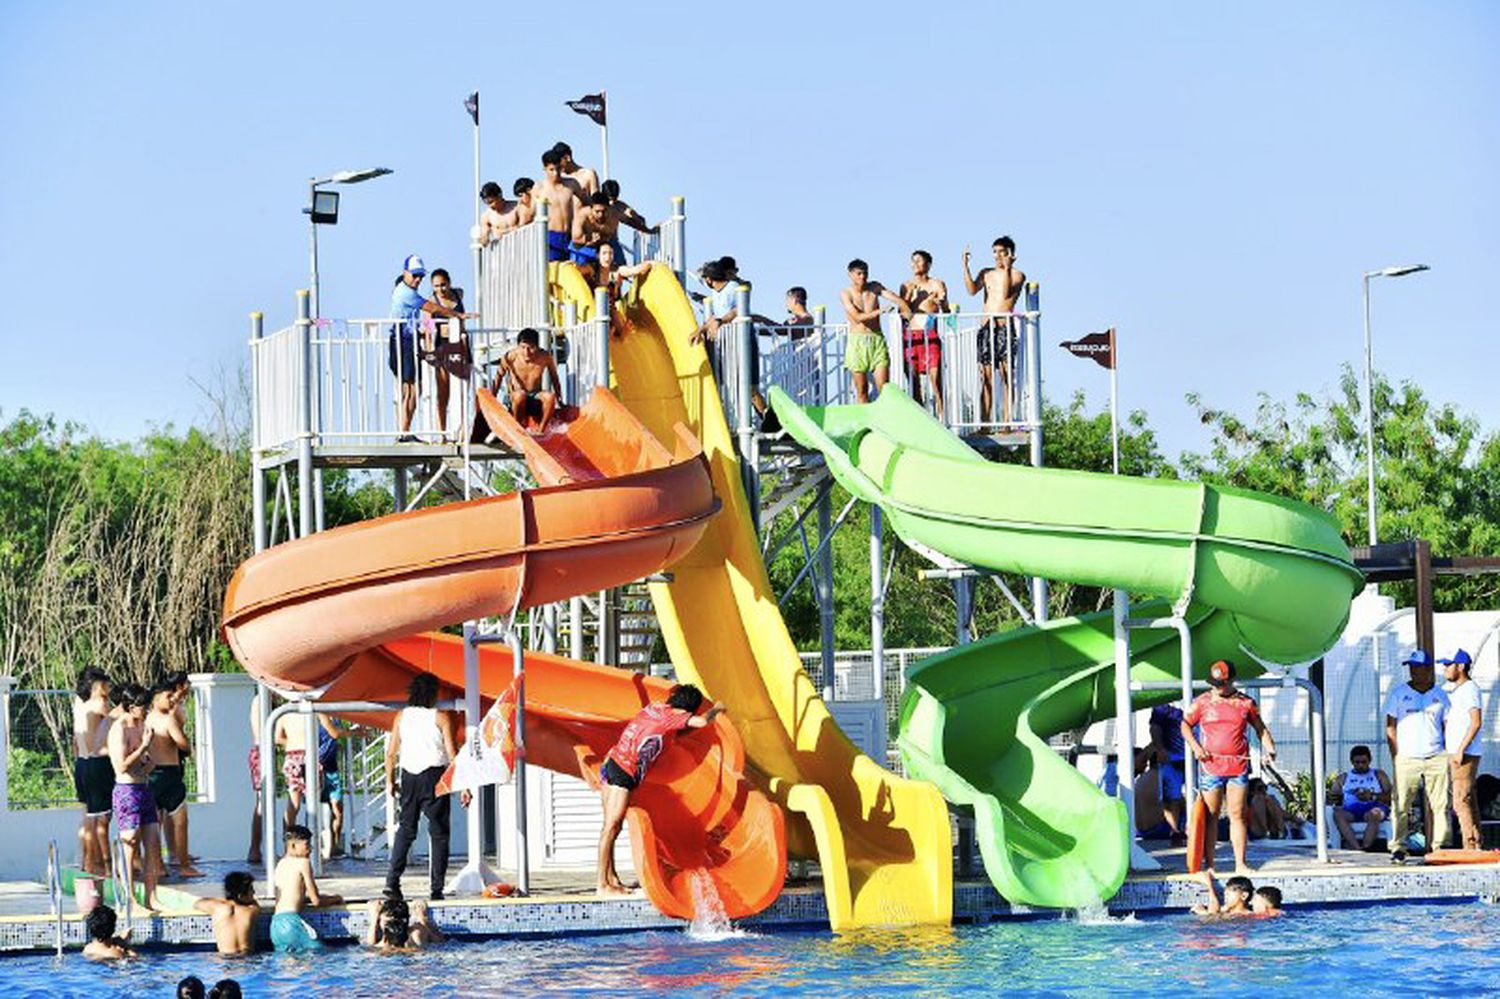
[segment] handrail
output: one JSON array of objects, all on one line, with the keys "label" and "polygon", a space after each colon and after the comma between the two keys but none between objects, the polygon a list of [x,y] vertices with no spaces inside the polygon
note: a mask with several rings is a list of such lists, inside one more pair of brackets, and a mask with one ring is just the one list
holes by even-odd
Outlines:
[{"label": "handrail", "polygon": [[52,915],[55,921],[55,939],[56,955],[61,958],[63,950],[62,886],[58,855],[58,846],[55,838],[48,842],[47,887]]},{"label": "handrail", "polygon": [[[116,906],[122,911],[126,935],[133,929],[134,873],[131,862],[133,851],[128,849],[122,839],[115,837],[111,842],[111,880]],[[123,891],[120,883],[123,876]]]}]

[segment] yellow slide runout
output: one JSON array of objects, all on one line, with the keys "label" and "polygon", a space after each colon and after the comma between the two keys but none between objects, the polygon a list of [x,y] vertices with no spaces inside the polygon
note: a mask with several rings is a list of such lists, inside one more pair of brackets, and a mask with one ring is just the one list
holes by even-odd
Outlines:
[{"label": "yellow slide runout", "polygon": [[[703,442],[723,511],[693,551],[673,568],[673,582],[650,585],[658,619],[679,679],[699,684],[709,696],[722,701],[742,736],[753,767],[767,778],[772,794],[788,811],[790,853],[819,860],[832,929],[952,922],[952,848],[947,806],[934,786],[897,777],[866,756],[842,733],[805,672],[780,614],[760,552],[741,483],[738,461],[704,348],[688,343],[697,322],[687,298],[671,270],[659,264],[645,279],[624,331],[612,323],[611,372],[616,394],[654,434],[670,434],[675,423],[685,423]],[[572,296],[581,282],[561,273],[557,285]]]}]

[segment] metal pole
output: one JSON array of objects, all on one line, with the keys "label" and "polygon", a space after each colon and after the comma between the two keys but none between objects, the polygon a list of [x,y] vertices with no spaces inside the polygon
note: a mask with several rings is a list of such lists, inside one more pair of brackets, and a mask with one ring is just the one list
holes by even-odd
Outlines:
[{"label": "metal pole", "polygon": [[263,336],[263,313],[257,311],[250,314],[252,349],[251,377],[252,381],[252,446],[251,450],[253,543],[254,551],[259,552],[268,547],[268,530],[266,506],[267,483],[265,470],[259,465],[259,428],[260,406],[258,373],[260,357],[260,346]]},{"label": "metal pole", "polygon": [[517,844],[517,892],[523,895],[529,894],[529,869],[525,745],[525,708],[524,651],[518,632],[513,629],[509,636],[513,660],[513,676],[517,682],[515,729],[516,763],[513,777],[515,798]]},{"label": "metal pole", "polygon": [[311,179],[309,187],[309,206],[310,250],[310,291],[312,298],[312,317],[317,319],[320,315],[318,246],[317,237],[317,224],[313,219],[312,211],[316,203],[316,192],[319,186],[316,179]]},{"label": "metal pole", "polygon": [[814,390],[816,397],[809,402],[816,405],[826,405],[830,403],[828,384],[828,358],[829,338],[826,332],[826,306],[818,305],[811,310],[814,318],[814,324],[819,340],[819,352]]},{"label": "metal pole", "polygon": [[[1027,419],[1029,427],[1030,462],[1033,467],[1042,467],[1044,463],[1044,439],[1042,421],[1042,385],[1040,369],[1040,317],[1035,315],[1026,325],[1026,340],[1025,351],[1027,394]],[[1033,607],[1033,618],[1038,624],[1048,620],[1048,583],[1043,577],[1032,577],[1030,582]],[[1027,312],[1039,313],[1039,288],[1036,282],[1030,282],[1026,292]]]},{"label": "metal pole", "polygon": [[280,717],[289,706],[284,705],[262,716],[260,732],[260,753],[262,780],[262,849],[265,871],[265,885],[275,885],[274,873],[277,857],[277,849],[275,836],[276,822],[275,810],[276,806],[275,783],[278,769],[275,765],[275,753],[274,728]]},{"label": "metal pole", "polygon": [[679,283],[686,289],[687,266],[685,252],[685,200],[683,196],[675,196],[671,198],[672,218],[674,222],[671,250]]},{"label": "metal pole", "polygon": [[[464,644],[464,682],[465,744],[462,750],[477,757],[480,752],[481,701],[479,688],[480,676],[480,650],[475,640],[478,635],[478,622],[469,620],[463,624]],[[468,859],[463,871],[479,871],[478,892],[482,894],[485,881],[482,873],[484,865],[480,807],[475,799],[466,811],[467,849]]]},{"label": "metal pole", "polygon": [[970,578],[960,575],[951,580],[955,592],[956,610],[956,645],[966,645],[971,641],[970,626],[972,611],[972,582]]},{"label": "metal pole", "polygon": [[407,509],[408,497],[408,482],[407,469],[403,467],[398,467],[393,470],[393,504],[396,512],[403,512]]},{"label": "metal pole", "polygon": [[742,284],[737,292],[733,348],[737,352],[738,376],[734,394],[736,409],[736,423],[745,493],[755,530],[759,531],[758,471],[755,460],[753,410],[751,401],[757,379],[757,373],[751,371],[752,339],[756,334],[750,315],[750,290]]},{"label": "metal pole", "polygon": [[[551,293],[549,278],[549,252],[544,237],[544,242],[540,256],[539,267],[534,279],[538,281],[538,295],[537,300],[540,304],[540,314],[534,317],[534,325],[540,330],[550,329],[552,325]],[[535,219],[539,223],[544,234],[549,231],[548,204],[544,198],[538,202]]]},{"label": "metal pole", "polygon": [[1112,473],[1118,476],[1120,469],[1117,368],[1119,361],[1115,329],[1111,326],[1109,333],[1111,363],[1110,370],[1110,401],[1112,457]]},{"label": "metal pole", "polygon": [[871,644],[875,701],[884,700],[884,597],[883,558],[883,513],[879,506],[870,506],[871,631]]},{"label": "metal pole", "polygon": [[1129,819],[1127,827],[1133,840],[1135,828],[1135,810],[1133,798],[1133,716],[1130,686],[1130,664],[1129,633],[1126,623],[1129,611],[1129,597],[1125,590],[1116,588],[1113,592],[1113,613],[1115,648],[1115,665],[1114,682],[1116,725],[1115,737],[1118,781],[1118,793],[1125,805]]},{"label": "metal pole", "polygon": [[832,548],[826,542],[832,530],[831,489],[820,490],[817,501],[817,518],[819,539],[822,544],[818,559],[817,573],[820,602],[819,608],[821,668],[825,700],[831,696],[835,666],[835,609],[834,600]]},{"label": "metal pole", "polygon": [[1313,773],[1312,777],[1315,832],[1317,839],[1317,857],[1320,862],[1328,862],[1326,818],[1326,768],[1324,718],[1324,700],[1321,691],[1310,681],[1304,681],[1299,678],[1296,683],[1307,691],[1310,699],[1310,718]]},{"label": "metal pole", "polygon": [[[1181,695],[1181,710],[1185,713],[1190,710],[1193,699],[1193,655],[1191,633],[1186,621],[1179,616],[1173,616],[1172,621],[1179,634]],[[1191,753],[1184,752],[1184,818],[1190,818],[1198,787],[1197,760]]]},{"label": "metal pole", "polygon": [[569,600],[569,656],[575,660],[582,661],[584,656],[583,612],[583,601],[581,596],[575,596]]},{"label": "metal pole", "polygon": [[308,816],[308,825],[313,835],[311,862],[315,874],[322,874],[322,852],[320,784],[321,774],[318,758],[318,738],[319,722],[311,700],[302,700],[299,709],[305,716],[304,738],[305,742],[304,761],[305,800]]},{"label": "metal pole", "polygon": [[312,418],[313,394],[315,390],[313,366],[313,327],[310,310],[309,291],[299,290],[297,294],[297,325],[301,349],[302,390],[298,458],[299,537],[310,536],[314,527],[313,489],[313,427]]},{"label": "metal pole", "polygon": [[595,332],[599,363],[598,375],[600,387],[608,388],[610,380],[610,318],[608,291],[602,287],[596,289],[594,302]]},{"label": "metal pole", "polygon": [[[608,134],[607,125],[600,125],[602,150],[601,181],[609,178],[609,155]],[[605,104],[605,92],[601,90],[600,94],[601,100],[601,104]]]},{"label": "metal pole", "polygon": [[1375,466],[1373,394],[1373,356],[1370,309],[1370,274],[1366,272],[1363,276],[1363,306],[1365,349],[1365,428],[1367,459],[1367,520],[1368,542],[1371,547],[1377,544],[1377,510]]}]

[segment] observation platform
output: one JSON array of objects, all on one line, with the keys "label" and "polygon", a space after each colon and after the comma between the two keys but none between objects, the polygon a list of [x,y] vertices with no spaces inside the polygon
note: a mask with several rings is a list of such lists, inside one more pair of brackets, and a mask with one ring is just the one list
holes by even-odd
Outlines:
[{"label": "observation platform", "polygon": [[[1249,845],[1255,883],[1280,887],[1292,919],[1299,907],[1410,901],[1500,899],[1500,864],[1435,866],[1389,864],[1384,855],[1333,850],[1329,863],[1318,863],[1308,844],[1297,841],[1261,841]],[[670,930],[686,925],[658,913],[643,894],[604,900],[593,895],[591,870],[538,872],[533,878],[533,893],[526,898],[445,900],[431,906],[441,930],[454,937],[507,938]],[[224,873],[248,867],[241,862],[200,862],[206,877],[159,887],[161,910],[148,916],[135,912],[133,941],[148,948],[178,949],[213,946],[210,918],[191,909],[196,898],[218,895]],[[345,896],[347,904],[304,914],[323,939],[332,943],[359,940],[367,929],[366,901],[379,896],[384,877],[384,862],[341,859],[328,862],[319,883],[323,890]],[[1183,912],[1205,899],[1202,886],[1183,872],[1185,850],[1163,846],[1151,852],[1164,867],[1160,872],[1135,872],[1106,907],[1111,914]],[[0,952],[51,950],[56,946],[57,923],[42,882],[0,882]],[[828,914],[815,865],[807,865],[764,913],[736,923],[747,928],[827,928]],[[954,880],[954,923],[1058,918],[1058,911],[1008,905],[981,874]],[[77,950],[85,940],[83,922],[64,897],[63,946]],[[402,883],[408,899],[425,897],[425,870],[417,863]],[[268,947],[270,898],[262,898],[267,913],[261,920],[260,941]],[[1220,855],[1223,877],[1232,867],[1225,848]]]}]

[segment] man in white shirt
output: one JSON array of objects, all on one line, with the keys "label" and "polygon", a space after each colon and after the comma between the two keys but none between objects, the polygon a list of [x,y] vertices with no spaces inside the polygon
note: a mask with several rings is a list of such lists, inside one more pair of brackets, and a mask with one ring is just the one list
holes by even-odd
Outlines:
[{"label": "man in white shirt", "polygon": [[1444,726],[1449,708],[1449,699],[1442,689],[1435,686],[1433,659],[1425,649],[1417,649],[1404,661],[1410,672],[1410,680],[1393,688],[1386,701],[1386,734],[1395,769],[1395,811],[1391,844],[1391,858],[1394,863],[1405,863],[1407,856],[1407,838],[1410,832],[1410,809],[1421,785],[1425,785],[1429,813],[1432,817],[1432,838],[1426,849],[1446,842],[1449,829],[1450,771],[1448,755],[1444,752]]},{"label": "man in white shirt", "polygon": [[1450,757],[1453,808],[1457,815],[1464,849],[1476,850],[1481,848],[1478,803],[1475,789],[1482,755],[1482,741],[1479,736],[1482,726],[1482,703],[1478,686],[1471,679],[1472,660],[1468,652],[1460,648],[1453,657],[1437,660],[1445,667],[1449,686],[1445,689],[1451,703],[1445,726],[1445,749]]}]

